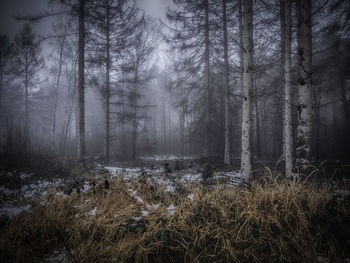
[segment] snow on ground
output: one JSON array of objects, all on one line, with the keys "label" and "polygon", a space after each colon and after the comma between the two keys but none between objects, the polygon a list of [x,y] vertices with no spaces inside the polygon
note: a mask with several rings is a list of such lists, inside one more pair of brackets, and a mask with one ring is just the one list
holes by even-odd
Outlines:
[{"label": "snow on ground", "polygon": [[[5,201],[6,202],[0,202],[0,215],[6,215],[11,218],[15,216],[24,211],[28,210],[31,206],[27,204],[33,199],[41,200],[46,194],[48,187],[52,186],[56,187],[64,185],[63,179],[57,179],[52,181],[44,180],[40,180],[29,182],[18,189],[14,190],[11,190],[2,185],[0,187],[0,192]],[[23,180],[30,178],[31,174],[26,174],[22,173],[18,176]],[[13,173],[8,173],[8,177],[10,174],[10,177],[14,176]]]},{"label": "snow on ground", "polygon": [[97,211],[97,207],[94,208],[90,211],[84,214],[87,216],[92,216],[96,215]]},{"label": "snow on ground", "polygon": [[154,155],[156,156],[151,156],[139,157],[140,160],[147,161],[156,161],[154,162],[163,161],[167,161],[184,160],[194,160],[200,158],[198,157],[192,156],[185,157],[187,156],[183,156],[165,155]]},{"label": "snow on ground", "polygon": [[[28,204],[32,199],[41,200],[46,196],[48,188],[51,186],[55,189],[62,187],[68,186],[68,183],[62,179],[46,180],[45,179],[35,180],[34,174],[21,173],[14,171],[6,175],[11,178],[17,176],[21,179],[23,184],[20,188],[12,190],[0,184],[0,197],[5,197],[0,200],[0,215],[5,215],[12,217],[31,208]],[[98,165],[98,167],[106,169],[110,174],[111,178],[118,177],[126,179],[130,187],[129,190],[138,203],[145,204],[143,199],[137,195],[137,192],[131,189],[131,181],[136,180],[142,176],[145,176],[150,184],[155,184],[164,185],[167,192],[174,192],[179,184],[195,184],[203,182],[202,174],[189,169],[187,172],[175,172],[169,175],[164,173],[163,169],[127,168]],[[240,182],[240,176],[239,172],[216,172],[212,178],[223,179],[224,185],[238,185]],[[158,156],[152,157],[144,157],[145,160],[152,158],[152,160],[174,160],[183,159],[187,160],[197,158],[195,157]],[[92,187],[88,181],[82,182],[82,188],[81,192],[86,192]],[[146,207],[145,209],[150,211],[157,208]],[[194,196],[190,194],[187,199],[193,200]],[[56,194],[65,196],[64,192],[59,192]],[[171,208],[168,212],[173,213],[175,209]],[[143,212],[143,215],[149,213]],[[76,188],[71,191],[75,192]]]},{"label": "snow on ground", "polygon": [[24,180],[27,178],[29,178],[33,175],[31,174],[21,173],[20,176],[21,179]]},{"label": "snow on ground", "polygon": [[11,190],[8,189],[3,186],[0,186],[0,192],[1,192],[7,196],[8,196],[12,195],[16,193],[15,191]]},{"label": "snow on ground", "polygon": [[121,175],[128,179],[135,178],[139,177],[141,170],[140,168],[130,168],[112,167],[107,166],[103,168],[107,169],[110,173],[111,173],[112,177],[120,176]]},{"label": "snow on ground", "polygon": [[196,174],[185,174],[180,180],[180,182],[184,184],[193,183],[198,183],[202,181],[202,174],[200,173]]},{"label": "snow on ground", "polygon": [[10,217],[11,218],[21,213],[30,209],[31,207],[30,205],[18,206],[14,206],[13,204],[9,203],[5,203],[5,205],[0,208],[0,215],[6,215]]},{"label": "snow on ground", "polygon": [[43,262],[50,262],[54,263],[58,262],[62,263],[66,263],[70,262],[65,252],[55,251],[54,252],[49,258],[48,258]]},{"label": "snow on ground", "polygon": [[172,203],[167,209],[169,214],[174,215],[176,212],[176,208]]}]

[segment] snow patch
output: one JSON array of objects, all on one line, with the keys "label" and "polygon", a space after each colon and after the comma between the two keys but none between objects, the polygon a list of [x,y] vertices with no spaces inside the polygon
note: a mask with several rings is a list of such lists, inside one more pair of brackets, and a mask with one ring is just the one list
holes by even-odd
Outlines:
[{"label": "snow patch", "polygon": [[142,203],[144,203],[144,200],[140,197],[136,195],[136,196],[133,197],[139,202]]},{"label": "snow patch", "polygon": [[200,158],[198,157],[193,157],[195,156],[189,157],[178,156],[172,155],[156,155],[152,156],[146,156],[138,158],[141,160],[148,161],[167,161],[184,160],[192,160]]},{"label": "snow patch", "polygon": [[21,173],[20,175],[20,179],[25,180],[26,178],[30,178],[32,174]]},{"label": "snow patch", "polygon": [[32,207],[29,205],[21,206],[17,206],[9,205],[9,204],[0,208],[0,215],[6,215],[10,217],[11,218],[21,213],[30,209]]},{"label": "snow patch", "polygon": [[172,203],[167,209],[169,214],[174,215],[176,212],[176,208]]},{"label": "snow patch", "polygon": [[96,207],[90,211],[84,214],[87,216],[91,216],[96,215],[97,209],[97,207]]},{"label": "snow patch", "polygon": [[15,193],[15,191],[10,190],[4,187],[5,186],[0,186],[0,192],[2,192],[7,196],[9,196]]},{"label": "snow patch", "polygon": [[52,255],[44,261],[49,262],[53,262],[68,263],[69,261],[67,256],[64,252],[54,251],[53,255]]}]

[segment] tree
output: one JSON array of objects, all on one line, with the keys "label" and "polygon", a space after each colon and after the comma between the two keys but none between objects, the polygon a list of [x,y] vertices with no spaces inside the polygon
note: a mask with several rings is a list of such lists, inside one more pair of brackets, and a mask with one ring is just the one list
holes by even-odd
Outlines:
[{"label": "tree", "polygon": [[211,117],[212,103],[212,93],[210,73],[211,48],[210,33],[210,7],[209,0],[176,0],[174,9],[168,11],[167,16],[168,20],[173,27],[169,27],[171,31],[171,36],[167,39],[174,49],[177,49],[179,56],[179,62],[175,67],[177,71],[182,71],[183,76],[179,79],[179,83],[187,81],[192,81],[187,85],[197,88],[199,80],[201,85],[200,95],[203,105],[200,120],[199,122],[203,123],[204,136],[203,155],[208,158],[212,154],[211,143],[212,121]]},{"label": "tree", "polygon": [[227,0],[223,0],[222,2],[223,6],[223,35],[224,57],[225,78],[224,83],[224,93],[223,91],[224,97],[224,123],[225,121],[224,128],[224,164],[228,165],[231,163],[230,152],[230,139],[229,128],[230,124],[229,119],[229,97],[230,93],[229,88],[229,73],[228,50],[228,44],[227,21]]},{"label": "tree", "polygon": [[252,0],[247,0],[243,2],[243,16],[242,45],[241,49],[243,62],[243,73],[242,80],[243,84],[242,91],[243,100],[242,113],[242,141],[241,164],[241,177],[243,181],[250,181],[252,178],[252,135],[253,131],[252,116],[252,111],[253,103],[252,105],[253,89],[253,5]]},{"label": "tree", "polygon": [[123,69],[125,72],[125,81],[127,85],[126,88],[128,91],[126,95],[129,100],[129,112],[128,117],[131,122],[132,131],[131,133],[132,137],[131,141],[132,145],[132,159],[136,161],[137,153],[137,145],[138,129],[140,120],[148,119],[149,118],[146,113],[146,109],[155,106],[153,105],[144,105],[140,103],[143,95],[143,90],[147,87],[147,83],[151,80],[153,69],[149,66],[151,57],[155,49],[156,42],[154,29],[158,26],[154,23],[148,23],[143,16],[141,24],[138,27],[132,43],[134,43],[128,47],[127,56]]},{"label": "tree", "polygon": [[104,102],[105,116],[105,127],[104,150],[105,161],[109,162],[110,156],[110,134],[111,130],[110,126],[111,122],[111,95],[113,89],[111,81],[111,72],[118,73],[116,64],[121,61],[126,49],[130,44],[135,31],[141,20],[139,15],[140,11],[130,0],[116,1],[118,0],[100,0],[98,1],[94,1],[92,11],[90,12],[92,28],[94,31],[91,35],[90,43],[89,44],[95,52],[92,56],[91,60],[95,60],[95,64],[100,65],[100,64],[104,65],[105,74],[103,96],[105,100]]},{"label": "tree", "polygon": [[79,0],[78,15],[78,28],[79,32],[78,47],[78,106],[79,112],[78,117],[79,115],[78,136],[78,149],[77,153],[79,161],[83,161],[85,154],[85,95],[84,91],[85,81],[85,26],[85,0]]},{"label": "tree", "polygon": [[25,99],[25,108],[24,112],[25,116],[24,127],[24,136],[25,144],[24,149],[27,153],[29,149],[30,129],[29,125],[30,117],[30,92],[31,88],[34,88],[34,85],[37,81],[37,74],[43,61],[39,56],[40,54],[40,45],[38,42],[34,42],[35,38],[35,35],[30,24],[26,23],[23,27],[21,31],[17,34],[15,38],[15,42],[20,62],[21,72],[24,79]]},{"label": "tree", "polygon": [[312,49],[312,26],[311,22],[312,18],[311,7],[311,0],[299,0],[297,3],[298,25],[297,29],[298,41],[298,48],[297,52],[298,56],[298,102],[297,106],[298,114],[297,139],[296,146],[296,160],[299,171],[306,171],[307,168],[311,161],[311,146],[312,124]]},{"label": "tree", "polygon": [[62,69],[63,61],[63,52],[66,38],[64,37],[59,39],[59,52],[58,71],[58,75],[57,75],[55,91],[54,95],[53,116],[52,130],[53,142],[53,148],[55,152],[57,148],[56,141],[56,121],[57,107],[59,91],[60,84],[61,78]]},{"label": "tree", "polygon": [[286,16],[283,18],[284,22],[284,34],[282,34],[283,42],[284,46],[282,50],[282,56],[285,56],[283,61],[284,65],[284,119],[283,123],[284,129],[284,145],[285,173],[287,177],[290,177],[292,172],[293,166],[293,138],[292,115],[292,85],[291,62],[291,35],[292,31],[291,6],[291,0],[286,0],[284,5],[280,8],[286,8],[283,12],[281,10],[281,15]]},{"label": "tree", "polygon": [[4,35],[0,34],[0,112],[2,112],[3,100],[3,96],[5,85],[5,76],[9,74],[9,69],[14,70],[10,65],[10,60],[13,56],[14,52],[13,48],[13,44],[10,41],[7,35]]}]

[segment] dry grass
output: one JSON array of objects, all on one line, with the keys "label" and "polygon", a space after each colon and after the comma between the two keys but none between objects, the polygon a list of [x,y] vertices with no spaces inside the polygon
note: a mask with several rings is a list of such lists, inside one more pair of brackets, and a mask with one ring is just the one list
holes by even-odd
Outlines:
[{"label": "dry grass", "polygon": [[[337,202],[328,185],[318,186],[308,183],[269,177],[262,183],[255,183],[251,186],[238,188],[217,186],[212,189],[200,186],[191,186],[180,189],[182,194],[165,192],[165,186],[157,185],[149,185],[145,179],[131,184],[119,180],[112,181],[108,190],[99,188],[84,194],[74,194],[68,197],[57,196],[53,190],[48,195],[45,205],[37,204],[29,211],[14,218],[10,224],[1,230],[0,250],[2,262],[38,262],[49,256],[56,250],[63,250],[73,262],[316,262],[317,256],[324,255],[336,263],[348,256],[346,249],[350,238],[341,239],[331,225],[337,223],[343,228],[341,232],[349,234],[349,227],[345,221],[350,219],[347,201]],[[170,214],[168,207],[173,204],[176,208],[176,214]],[[131,191],[136,191],[137,195],[143,199],[144,203],[138,201]],[[141,217],[144,210],[148,210],[148,216]],[[193,201],[187,197],[191,192],[194,196]],[[154,203],[160,206],[151,208]]]}]

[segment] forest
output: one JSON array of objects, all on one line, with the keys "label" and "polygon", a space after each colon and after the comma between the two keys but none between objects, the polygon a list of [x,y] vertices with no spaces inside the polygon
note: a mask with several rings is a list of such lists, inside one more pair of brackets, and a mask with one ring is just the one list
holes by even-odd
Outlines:
[{"label": "forest", "polygon": [[350,1],[344,0],[25,0],[4,1],[0,3],[0,255],[2,262],[326,262],[350,262]]}]

